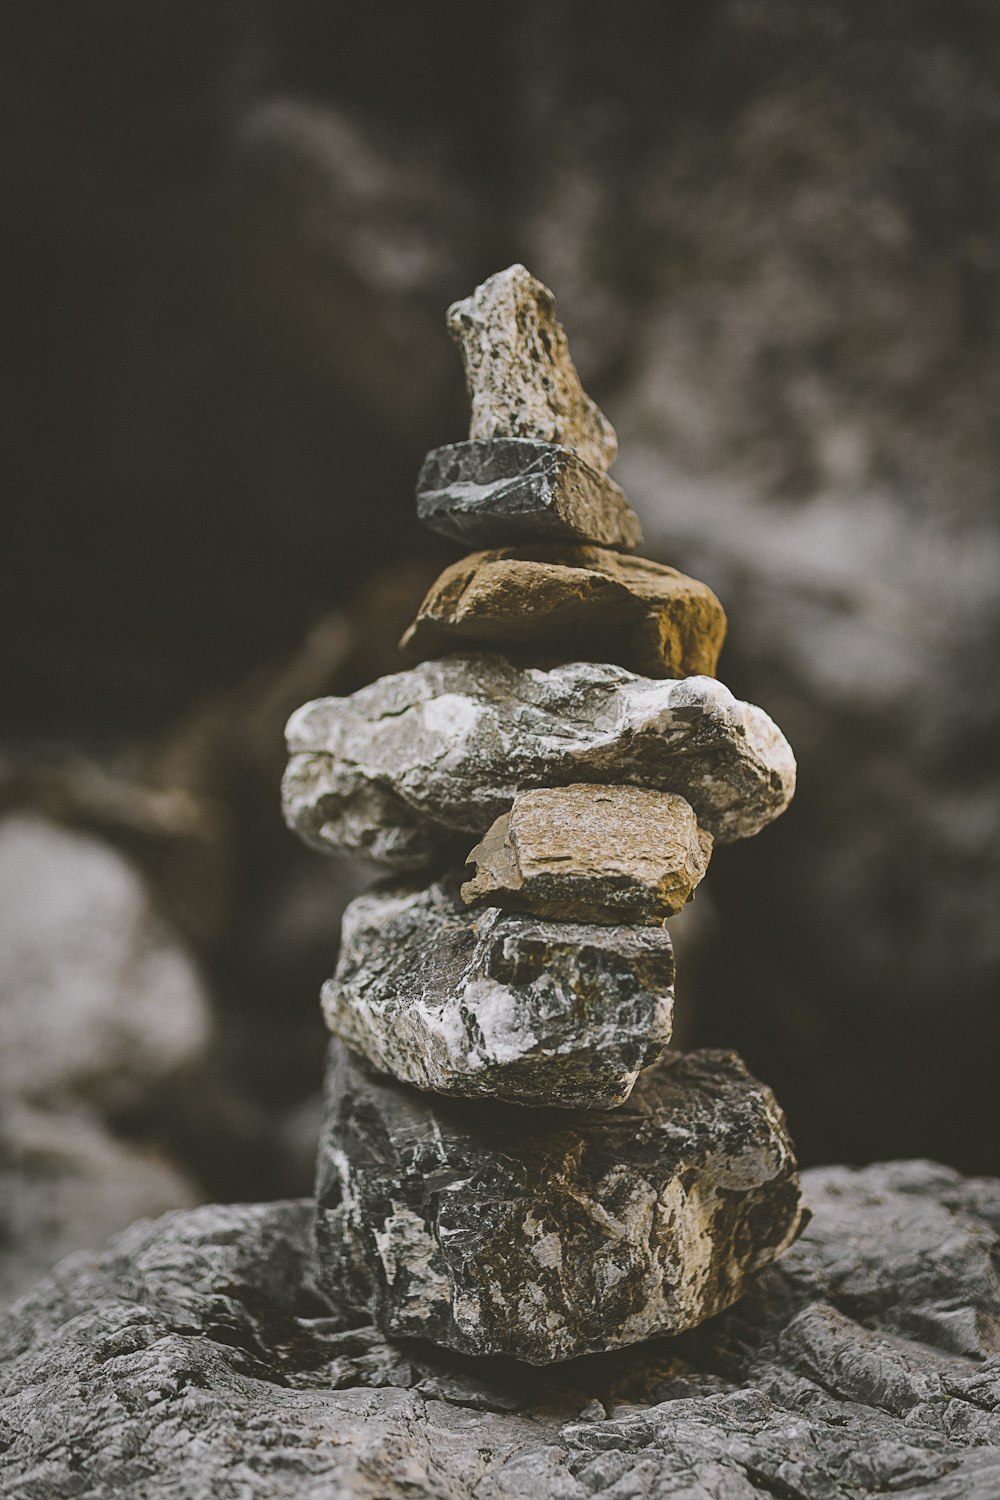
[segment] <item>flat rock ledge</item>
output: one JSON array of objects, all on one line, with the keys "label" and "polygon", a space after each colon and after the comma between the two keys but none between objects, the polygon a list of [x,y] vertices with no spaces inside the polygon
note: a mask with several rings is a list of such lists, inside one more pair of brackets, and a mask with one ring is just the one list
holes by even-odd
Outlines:
[{"label": "flat rock ledge", "polygon": [[433,584],[400,645],[416,661],[458,650],[496,650],[519,652],[537,661],[545,655],[564,659],[610,661],[650,677],[714,676],[727,625],[722,605],[708,586],[666,565],[597,547],[545,543],[475,552],[448,567]]},{"label": "flat rock ledge", "polygon": [[14,1500],[410,1500],[420,1497],[489,1500],[663,1500],[856,1500],[891,1493],[913,1500],[996,1500],[1000,1465],[1000,1292],[994,1259],[1000,1222],[1000,1184],[913,1162],[805,1172],[802,1187],[815,1216],[781,1262],[752,1278],[742,1302],[692,1334],[541,1370],[500,1360],[471,1360],[420,1344],[388,1341],[315,1288],[311,1202],[210,1206],[134,1225],[100,1254],[76,1254],[26,1296],[0,1324],[0,1493]]},{"label": "flat rock ledge", "polygon": [[655,1061],[671,1038],[674,962],[670,936],[663,930],[544,920],[495,910],[471,912],[460,898],[457,877],[424,888],[404,886],[377,889],[353,901],[344,914],[338,970],[321,992],[325,1017],[332,1031],[362,1054],[381,1072],[441,1094],[568,1108],[613,1108],[627,1099],[641,1068]]},{"label": "flat rock ledge", "polygon": [[782,733],[760,708],[738,701],[724,685],[708,676],[653,681],[612,665],[580,661],[546,670],[518,667],[496,655],[455,655],[380,679],[347,698],[324,698],[306,704],[291,717],[286,732],[290,757],[283,786],[285,820],[310,845],[322,851],[361,854],[401,872],[418,870],[456,850],[459,859],[513,803],[517,790],[582,782],[639,784],[682,796],[692,805],[700,825],[723,843],[753,835],[784,811],[795,790],[795,759]]},{"label": "flat rock ledge", "polygon": [[417,517],[432,530],[464,545],[495,547],[519,542],[556,541],[586,543],[633,552],[643,541],[640,522],[621,489],[608,475],[591,467],[572,448],[520,438],[495,438],[488,442],[462,442],[429,450],[422,465],[416,488]]},{"label": "flat rock ledge", "polygon": [[734,1053],[711,1051],[668,1054],[641,1075],[626,1105],[614,1111],[573,1113],[440,1099],[375,1077],[344,1047],[331,1049],[326,1121],[320,1144],[317,1186],[320,1274],[335,1293],[349,1287],[371,1307],[375,1323],[391,1336],[421,1337],[470,1355],[506,1354],[536,1364],[550,1363],[692,1328],[738,1299],[748,1274],[779,1257],[803,1224],[795,1162],[783,1117],[770,1090],[752,1078]]}]

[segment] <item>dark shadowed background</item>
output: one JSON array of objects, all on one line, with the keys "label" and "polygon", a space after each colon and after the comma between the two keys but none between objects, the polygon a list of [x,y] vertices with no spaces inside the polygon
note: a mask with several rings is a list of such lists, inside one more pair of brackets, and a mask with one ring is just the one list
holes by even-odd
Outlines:
[{"label": "dark shadowed background", "polygon": [[424,449],[462,436],[467,419],[459,359],[444,330],[446,304],[516,259],[553,287],[584,382],[619,430],[617,477],[642,516],[650,554],[709,581],[731,616],[720,676],[779,720],[800,756],[800,791],[790,812],[757,840],[719,850],[695,905],[678,924],[680,1041],[735,1046],[785,1104],[804,1162],[929,1155],[969,1171],[1000,1171],[1000,818],[998,641],[1000,397],[1000,12],[993,1],[638,0],[619,6],[549,0],[233,4],[42,0],[3,7],[0,73],[3,268],[0,912],[0,1239],[13,1289],[62,1251],[176,1202],[308,1190],[324,1039],[315,995],[335,958],[339,916],[362,876],[299,848],[279,820],[282,721],[299,702],[404,666],[393,644],[449,551],[415,524],[412,486]]}]

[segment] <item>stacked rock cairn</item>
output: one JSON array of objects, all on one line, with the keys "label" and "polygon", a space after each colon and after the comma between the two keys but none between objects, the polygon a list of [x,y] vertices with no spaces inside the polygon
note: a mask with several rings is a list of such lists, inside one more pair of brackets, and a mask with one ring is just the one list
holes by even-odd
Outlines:
[{"label": "stacked rock cairn", "polygon": [[785,738],[762,710],[736,699],[713,675],[727,622],[712,591],[670,567],[629,555],[642,542],[638,519],[607,471],[618,449],[614,430],[581,387],[549,290],[516,264],[449,309],[449,329],[461,347],[472,403],[471,439],[429,452],[417,481],[418,516],[435,531],[474,550],[433,584],[402,644],[418,664],[351,695],[309,702],[290,719],[284,801],[287,823],[318,851],[364,855],[390,875],[346,909],[338,966],[321,997],[333,1040],[316,1192],[320,1273],[331,1291],[364,1307],[387,1336],[424,1338],[465,1353],[554,1362],[690,1328],[737,1300],[749,1275],[783,1253],[804,1224],[792,1147],[776,1100],[732,1052],[669,1052],[675,966],[667,923],[704,877],[714,845],[753,835],[785,809],[794,791],[795,762]]}]

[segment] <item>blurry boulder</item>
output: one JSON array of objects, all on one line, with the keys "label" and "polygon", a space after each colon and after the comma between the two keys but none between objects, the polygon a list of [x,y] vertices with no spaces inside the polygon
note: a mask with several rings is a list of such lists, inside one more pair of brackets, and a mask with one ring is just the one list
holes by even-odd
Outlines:
[{"label": "blurry boulder", "polygon": [[0,821],[0,1094],[50,1108],[85,1102],[107,1113],[134,1105],[154,1085],[201,1062],[209,1046],[211,1024],[207,994],[194,963],[154,909],[147,887],[136,871],[110,845],[22,811]]},{"label": "blurry boulder", "polygon": [[155,1216],[173,1208],[193,1207],[201,1197],[196,1185],[158,1151],[115,1139],[96,1119],[79,1113],[52,1113],[18,1105],[0,1108],[0,1304],[17,1297],[64,1256],[77,1249],[96,1250],[112,1235],[141,1217]]},{"label": "blurry boulder", "polygon": [[158,914],[143,876],[108,842],[22,810],[0,819],[0,1297],[16,1295],[69,1250],[96,1246],[138,1216],[195,1204],[201,1196],[197,1185],[162,1149],[124,1140],[114,1132],[121,1117],[141,1114],[204,1069],[213,1029],[206,990],[190,955]]}]

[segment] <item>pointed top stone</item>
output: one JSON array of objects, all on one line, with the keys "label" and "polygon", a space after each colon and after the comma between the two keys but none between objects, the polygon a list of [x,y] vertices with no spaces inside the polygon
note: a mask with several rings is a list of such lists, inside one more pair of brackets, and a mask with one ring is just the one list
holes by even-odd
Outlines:
[{"label": "pointed top stone", "polygon": [[486,279],[470,296],[453,304],[447,312],[449,331],[460,346],[472,405],[470,440],[487,440],[496,437],[531,438],[572,448],[590,467],[606,472],[617,454],[617,437],[611,424],[584,390],[569,352],[565,331],[556,317],[553,293],[518,263]]}]

